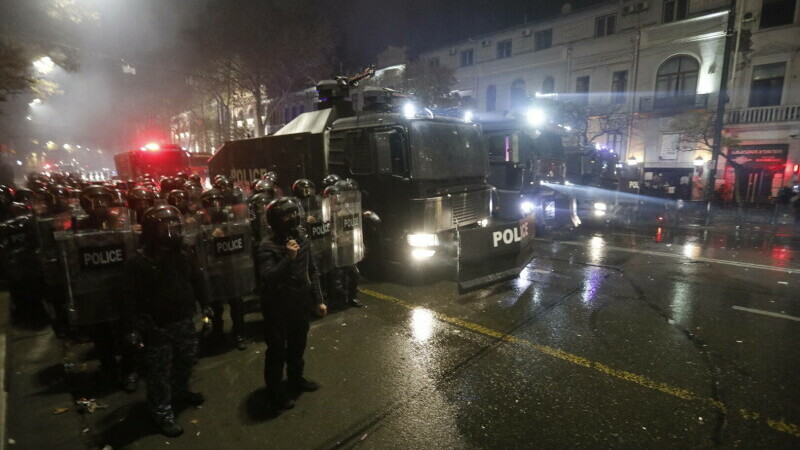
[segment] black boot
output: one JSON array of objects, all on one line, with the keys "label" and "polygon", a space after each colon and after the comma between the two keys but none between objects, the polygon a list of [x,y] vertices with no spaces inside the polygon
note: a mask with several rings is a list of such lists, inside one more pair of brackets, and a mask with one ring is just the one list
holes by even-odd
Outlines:
[{"label": "black boot", "polygon": [[163,419],[159,425],[159,427],[161,434],[167,437],[177,437],[183,434],[183,430],[182,426],[178,423],[174,417],[168,417]]},{"label": "black boot", "polygon": [[270,391],[268,395],[268,399],[270,404],[274,409],[279,410],[288,410],[294,408],[295,404],[294,400],[289,397],[283,390],[278,390],[276,391]]},{"label": "black boot", "polygon": [[300,379],[290,381],[289,384],[290,388],[294,393],[311,392],[317,391],[321,387],[318,383],[311,381],[301,377]]}]

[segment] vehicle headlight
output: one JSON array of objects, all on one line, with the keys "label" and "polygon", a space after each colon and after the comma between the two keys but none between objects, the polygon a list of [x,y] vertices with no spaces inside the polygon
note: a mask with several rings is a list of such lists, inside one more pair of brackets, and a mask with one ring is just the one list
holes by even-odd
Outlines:
[{"label": "vehicle headlight", "polygon": [[407,235],[407,242],[409,246],[414,247],[434,247],[439,245],[438,237],[436,234],[422,233],[412,234]]},{"label": "vehicle headlight", "polygon": [[520,205],[520,210],[523,215],[527,215],[534,211],[534,205],[532,202],[528,201],[523,201]]},{"label": "vehicle headlight", "polygon": [[412,258],[416,260],[420,260],[429,258],[435,255],[435,250],[430,249],[418,248],[414,248],[411,253]]}]

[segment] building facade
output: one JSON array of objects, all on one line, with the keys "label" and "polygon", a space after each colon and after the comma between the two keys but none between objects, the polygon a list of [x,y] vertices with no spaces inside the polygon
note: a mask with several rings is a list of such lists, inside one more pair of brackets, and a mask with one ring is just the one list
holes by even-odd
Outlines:
[{"label": "building facade", "polygon": [[[592,144],[612,148],[625,159],[644,167],[644,177],[660,176],[676,185],[706,173],[711,154],[706,140],[688,138],[706,134],[699,126],[712,123],[719,95],[729,4],[728,0],[664,0],[634,1],[620,0],[573,11],[566,5],[560,17],[526,24],[427,51],[420,56],[433,64],[445,64],[456,70],[459,94],[476,106],[476,113],[488,118],[523,108],[530,96],[545,95],[584,109],[591,118]],[[800,79],[800,30],[797,0],[738,0],[736,8],[736,44],[730,59],[729,98],[726,108],[724,133],[731,146],[723,151],[739,164],[737,172],[721,157],[715,185],[732,184],[738,175],[742,192],[748,201],[761,201],[775,193],[780,186],[797,182],[796,166],[800,161]],[[622,126],[606,131],[602,126],[611,115],[623,117]]]}]

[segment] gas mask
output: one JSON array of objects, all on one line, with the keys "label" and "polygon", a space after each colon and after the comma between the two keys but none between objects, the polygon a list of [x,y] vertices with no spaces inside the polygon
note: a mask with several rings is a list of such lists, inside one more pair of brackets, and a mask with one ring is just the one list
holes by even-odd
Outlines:
[{"label": "gas mask", "polygon": [[294,213],[288,216],[284,216],[281,221],[281,229],[275,231],[289,239],[293,239],[299,242],[305,237],[305,232],[301,226],[302,220],[299,214]]}]

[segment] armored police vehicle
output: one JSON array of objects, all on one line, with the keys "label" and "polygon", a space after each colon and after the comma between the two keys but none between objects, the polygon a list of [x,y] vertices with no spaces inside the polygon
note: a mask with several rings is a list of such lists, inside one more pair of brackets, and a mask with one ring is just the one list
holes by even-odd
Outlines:
[{"label": "armored police vehicle", "polygon": [[297,178],[308,178],[317,182],[330,173],[353,179],[359,184],[364,220],[357,225],[366,247],[365,269],[400,267],[403,272],[424,271],[436,267],[457,267],[459,286],[466,289],[516,275],[530,261],[533,232],[532,218],[527,216],[506,221],[491,220],[491,188],[487,180],[489,170],[488,157],[480,125],[459,120],[435,116],[429,111],[405,103],[401,111],[389,104],[372,103],[369,111],[354,113],[346,95],[352,79],[340,79],[335,82],[321,82],[318,86],[320,110],[302,114],[272,136],[225,143],[210,161],[210,174],[226,174],[245,184],[265,171],[275,171],[284,190]]}]

